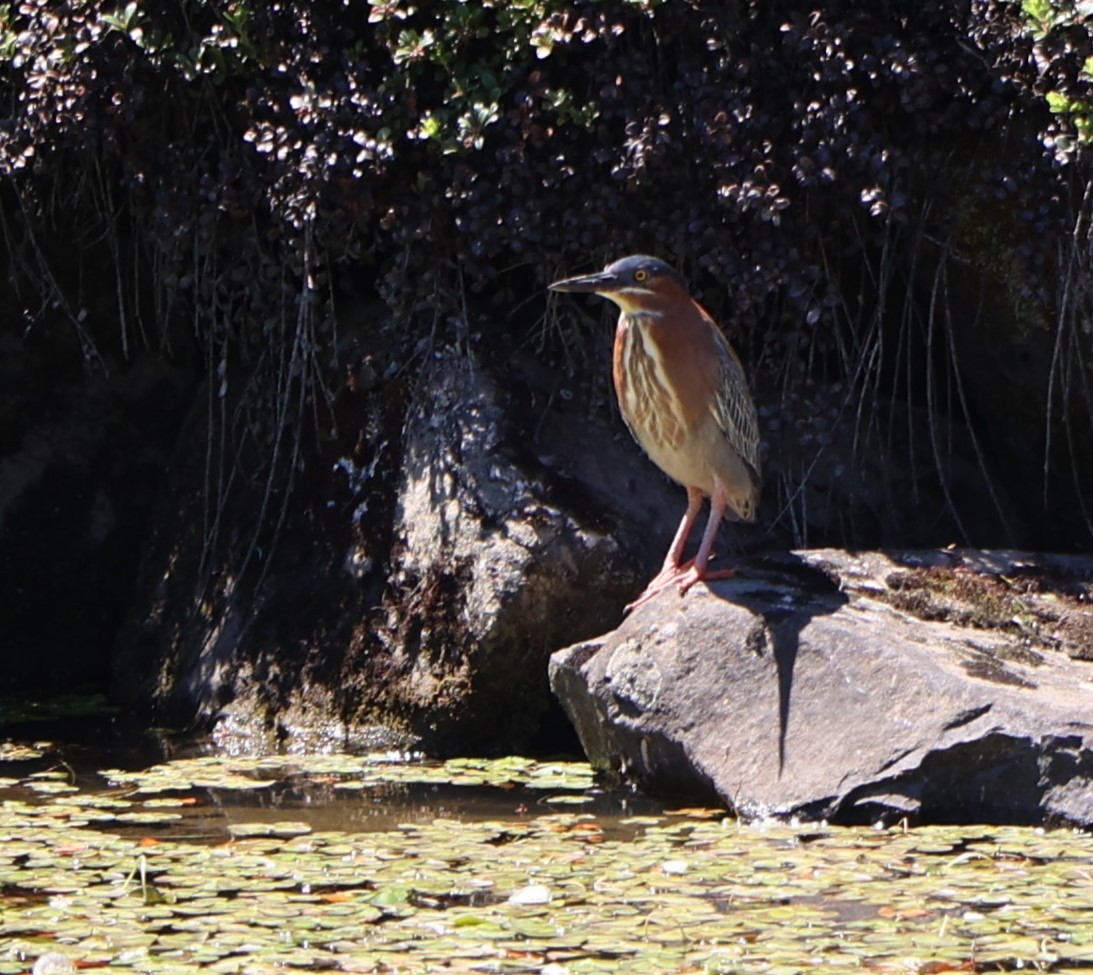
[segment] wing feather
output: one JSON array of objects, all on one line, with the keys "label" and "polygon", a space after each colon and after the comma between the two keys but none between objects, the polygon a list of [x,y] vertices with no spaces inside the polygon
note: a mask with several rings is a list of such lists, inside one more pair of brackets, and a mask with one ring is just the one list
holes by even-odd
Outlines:
[{"label": "wing feather", "polygon": [[718,339],[717,343],[719,374],[720,380],[715,404],[711,404],[711,411],[734,451],[742,458],[751,470],[757,487],[761,484],[760,459],[759,455],[760,439],[757,412],[750,393],[746,376],[738,357],[723,334],[715,327]]}]

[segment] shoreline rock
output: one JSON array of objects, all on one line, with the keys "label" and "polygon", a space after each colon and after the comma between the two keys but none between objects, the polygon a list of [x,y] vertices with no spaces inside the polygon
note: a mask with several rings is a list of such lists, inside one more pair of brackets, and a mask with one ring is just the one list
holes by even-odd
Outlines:
[{"label": "shoreline rock", "polygon": [[814,550],[748,560],[735,578],[697,587],[684,597],[667,590],[607,635],[560,650],[551,659],[550,680],[595,767],[652,793],[719,801],[743,817],[790,816],[853,823],[907,819],[914,822],[1093,823],[1093,578],[1093,559],[964,550],[890,553]]}]

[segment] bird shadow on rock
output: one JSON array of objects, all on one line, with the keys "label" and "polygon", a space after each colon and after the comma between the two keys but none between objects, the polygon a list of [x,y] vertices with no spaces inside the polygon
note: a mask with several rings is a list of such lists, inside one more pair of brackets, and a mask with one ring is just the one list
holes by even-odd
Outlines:
[{"label": "bird shadow on rock", "polygon": [[762,628],[753,630],[747,638],[747,648],[761,656],[770,646],[777,674],[779,723],[778,736],[779,777],[784,769],[787,730],[792,696],[794,671],[800,647],[801,634],[814,617],[836,613],[850,601],[837,573],[824,565],[810,562],[796,552],[786,551],[753,556],[742,562],[735,576],[722,585],[715,584],[707,587],[713,596],[743,607],[762,620]]}]

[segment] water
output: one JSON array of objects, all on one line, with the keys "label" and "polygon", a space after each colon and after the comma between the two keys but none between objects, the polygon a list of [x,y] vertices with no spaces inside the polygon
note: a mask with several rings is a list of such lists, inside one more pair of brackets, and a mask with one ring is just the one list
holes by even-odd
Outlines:
[{"label": "water", "polygon": [[[516,782],[463,784],[441,781],[416,781],[410,774],[395,781],[378,781],[361,790],[344,788],[349,772],[309,772],[310,761],[298,755],[267,756],[268,766],[280,776],[273,785],[259,789],[219,788],[212,784],[197,788],[179,787],[191,802],[180,809],[182,820],[170,827],[171,836],[215,843],[228,839],[234,823],[272,823],[292,818],[318,831],[382,832],[406,823],[427,823],[439,818],[473,822],[510,819],[517,821],[552,811],[550,804],[562,795],[582,799],[580,811],[595,816],[612,834],[628,832],[618,822],[637,815],[660,815],[669,804],[628,791],[586,786],[545,792]],[[0,739],[41,752],[40,757],[14,762],[0,760],[0,777],[23,780],[50,772],[82,793],[126,795],[129,789],[117,786],[103,770],[134,771],[218,755],[209,737],[148,728],[112,714],[95,714],[57,719],[47,711],[40,719],[0,723]],[[443,763],[393,755],[392,768],[434,773],[433,779],[443,779]],[[41,801],[41,797],[23,783],[0,787],[0,799]],[[113,827],[121,836],[139,832],[139,827]],[[564,756],[566,762],[578,762],[578,756]]]},{"label": "water", "polygon": [[1093,971],[1093,840],[1087,833],[1009,827],[842,829],[819,824],[739,823],[716,810],[688,810],[599,786],[584,763],[524,759],[430,761],[387,755],[217,756],[203,739],[143,730],[109,714],[10,723],[0,737],[0,863],[0,975],[18,975],[52,952],[78,965],[114,971],[264,975],[302,969],[359,972],[523,972],[558,975],[598,972],[790,972],[870,969],[896,973],[1035,970],[1061,972]]}]

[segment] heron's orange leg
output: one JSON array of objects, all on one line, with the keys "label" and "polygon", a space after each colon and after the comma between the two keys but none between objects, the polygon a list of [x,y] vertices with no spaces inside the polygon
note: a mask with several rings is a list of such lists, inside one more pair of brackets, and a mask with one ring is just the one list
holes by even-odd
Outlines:
[{"label": "heron's orange leg", "polygon": [[681,565],[678,561],[688,534],[697,516],[702,497],[700,492],[688,490],[688,508],[663,568],[637,600],[627,606],[624,612],[629,612],[649,601],[674,582],[683,594],[699,581],[732,578],[736,571],[730,568],[710,570],[708,566],[717,532],[728,503],[727,496],[719,484],[711,500],[711,510],[699,549],[694,559]]},{"label": "heron's orange leg", "polygon": [[697,488],[687,488],[688,505],[661,569],[638,598],[626,606],[624,612],[629,612],[653,598],[667,586],[678,579],[681,573],[689,570],[694,560],[681,566],[680,562],[685,545],[700,511],[704,495]]},{"label": "heron's orange leg", "polygon": [[727,497],[719,483],[711,500],[711,510],[699,549],[694,560],[687,566],[680,569],[674,577],[681,593],[685,592],[701,580],[731,578],[735,571],[731,569],[708,570],[708,564],[719,526],[727,506]]},{"label": "heron's orange leg", "polygon": [[687,488],[688,504],[675,536],[660,571],[649,584],[646,591],[657,586],[658,592],[660,584],[676,577],[681,567],[680,561],[686,542],[701,509],[703,498],[702,492],[694,488]]}]

